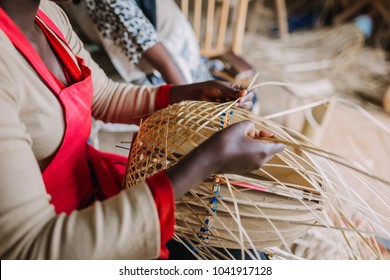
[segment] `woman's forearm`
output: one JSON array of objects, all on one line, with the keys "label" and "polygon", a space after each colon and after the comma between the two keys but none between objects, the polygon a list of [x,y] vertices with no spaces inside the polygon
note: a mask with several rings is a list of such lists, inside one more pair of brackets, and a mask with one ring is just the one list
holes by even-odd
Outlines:
[{"label": "woman's forearm", "polygon": [[201,145],[188,154],[183,158],[175,165],[169,168],[166,172],[172,184],[174,190],[174,194],[176,198],[180,197],[182,195],[186,192],[193,186],[200,183],[214,172],[214,168],[215,164],[214,161],[215,157],[210,152],[205,150]]},{"label": "woman's forearm", "polygon": [[163,44],[160,42],[155,45],[147,50],[144,54],[144,56],[151,64],[154,68],[160,72],[164,79],[166,83],[169,83],[175,85],[179,85],[186,84],[186,81],[167,50]]}]

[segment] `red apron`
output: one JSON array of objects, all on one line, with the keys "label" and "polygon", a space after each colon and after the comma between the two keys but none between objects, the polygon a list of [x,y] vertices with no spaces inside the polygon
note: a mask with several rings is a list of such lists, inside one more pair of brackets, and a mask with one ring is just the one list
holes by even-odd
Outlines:
[{"label": "red apron", "polygon": [[83,60],[77,57],[77,63],[65,48],[69,48],[64,37],[55,25],[40,9],[35,22],[40,26],[57,56],[61,60],[64,70],[69,81],[69,86],[63,86],[50,72],[23,34],[4,11],[0,7],[0,27],[19,51],[33,67],[42,80],[55,95],[62,105],[65,122],[65,132],[61,145],[50,164],[46,167],[42,174],[46,189],[51,196],[51,202],[54,206],[56,213],[69,213],[74,210],[85,208],[98,199],[102,200],[119,192],[125,170],[126,158],[121,156],[101,152],[96,150],[87,143],[91,128],[91,108],[93,93],[91,74],[90,70],[85,66]]}]

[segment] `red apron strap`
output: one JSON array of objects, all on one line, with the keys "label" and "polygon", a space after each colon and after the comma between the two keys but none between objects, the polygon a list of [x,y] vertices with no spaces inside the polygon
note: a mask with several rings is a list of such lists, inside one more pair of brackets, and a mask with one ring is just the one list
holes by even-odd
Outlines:
[{"label": "red apron strap", "polygon": [[[83,79],[76,83],[71,84],[62,90],[57,82],[28,40],[4,10],[0,8],[0,27],[19,51],[26,59],[41,77],[42,81],[57,95],[59,101],[63,107],[66,129],[61,145],[53,158],[42,174],[46,189],[51,196],[51,202],[54,206],[56,213],[70,213],[74,210],[87,207],[93,200],[97,199],[96,195],[102,191],[105,198],[119,193],[127,161],[125,157],[104,154],[88,146],[86,142],[90,133],[91,123],[91,110],[93,95],[92,77],[89,69],[82,65],[82,60],[77,58],[76,66],[80,65]],[[49,41],[56,55],[66,60],[72,58],[71,48],[66,56],[62,56],[62,51],[68,52],[66,41],[62,44],[64,37],[56,26],[43,12],[39,11],[35,21],[41,23],[41,27]],[[92,176],[89,165],[93,166],[97,181],[93,186],[92,182]]]},{"label": "red apron strap", "polygon": [[[70,85],[71,84],[80,81],[82,78],[82,74],[81,70],[77,64],[76,55],[73,60],[71,56],[71,50],[67,44],[63,45],[59,40],[58,36],[55,32],[54,34],[47,28],[51,28],[46,22],[42,23],[39,19],[35,21],[41,28],[54,51],[58,58],[61,62],[64,67],[64,71]],[[68,50],[64,49],[68,47]],[[45,23],[47,26],[46,28]]]},{"label": "red apron strap", "polygon": [[40,76],[45,84],[56,93],[56,94],[60,92],[61,88],[48,69],[42,60],[37,54],[35,50],[32,46],[28,40],[4,10],[0,6],[0,27],[7,36],[11,41],[15,47],[25,58],[33,67]]},{"label": "red apron strap", "polygon": [[37,16],[44,22],[45,22],[50,29],[52,29],[55,34],[68,46],[67,42],[63,34],[58,28],[46,14],[40,9],[38,9]]}]

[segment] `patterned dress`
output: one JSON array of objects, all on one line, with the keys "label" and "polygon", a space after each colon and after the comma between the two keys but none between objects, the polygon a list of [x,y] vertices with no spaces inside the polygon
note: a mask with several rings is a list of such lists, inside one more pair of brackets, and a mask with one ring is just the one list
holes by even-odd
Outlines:
[{"label": "patterned dress", "polygon": [[[133,0],[85,0],[86,7],[91,18],[99,34],[101,42],[117,70],[124,79],[129,82],[135,82],[133,72],[138,70],[135,66],[148,74],[154,73],[152,67],[146,63],[142,63],[143,53],[159,42],[162,41],[170,53],[174,62],[188,83],[203,81],[208,80],[212,78],[204,60],[200,56],[199,47],[195,37],[191,26],[181,13],[174,1],[156,1],[157,15],[157,22],[156,27],[152,24],[141,9],[137,6],[137,2]],[[149,80],[151,83],[156,84],[163,82],[161,79]],[[146,79],[141,79],[138,83],[145,83]]]}]

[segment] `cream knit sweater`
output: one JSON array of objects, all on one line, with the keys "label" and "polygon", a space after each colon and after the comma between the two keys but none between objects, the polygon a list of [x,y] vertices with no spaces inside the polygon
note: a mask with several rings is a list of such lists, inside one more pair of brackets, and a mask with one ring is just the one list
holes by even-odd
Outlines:
[{"label": "cream knit sweater", "polygon": [[[158,256],[160,245],[159,221],[153,197],[146,183],[142,183],[130,190],[123,191],[118,195],[102,203],[98,202],[92,207],[66,215],[56,215],[53,206],[49,204],[50,196],[46,193],[40,170],[47,165],[59,146],[64,133],[64,124],[62,108],[53,93],[47,88],[24,58],[13,46],[6,35],[0,29],[0,255],[1,259],[143,259],[154,258]],[[118,83],[109,80],[101,69],[94,63],[78,38],[73,31],[66,17],[60,8],[47,0],[41,0],[41,9],[47,14],[63,33],[74,53],[83,58],[92,71],[94,91],[93,116],[104,121],[128,123],[137,121],[136,116],[144,115],[153,111],[157,89]]]}]

